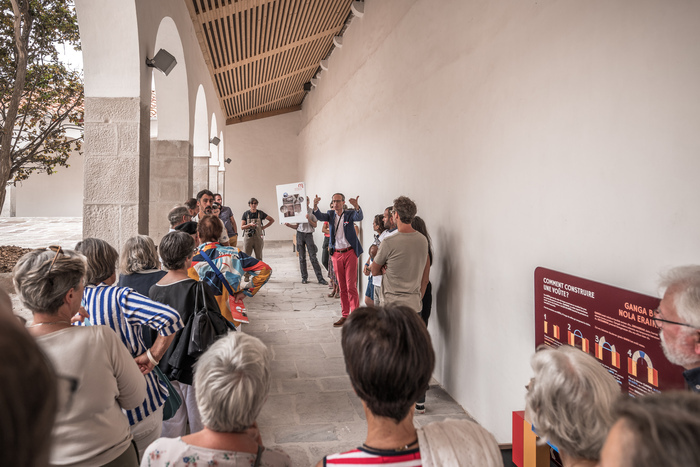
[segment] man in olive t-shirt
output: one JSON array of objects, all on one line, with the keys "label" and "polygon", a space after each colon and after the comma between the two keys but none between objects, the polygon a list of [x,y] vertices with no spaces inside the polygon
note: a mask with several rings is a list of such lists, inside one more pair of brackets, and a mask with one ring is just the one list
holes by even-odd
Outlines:
[{"label": "man in olive t-shirt", "polygon": [[421,300],[429,279],[430,260],[428,254],[428,243],[426,237],[411,227],[411,223],[416,214],[417,210],[415,203],[405,196],[401,196],[394,201],[392,216],[397,226],[397,233],[385,239],[380,246],[371,268],[372,274],[383,274],[382,285],[382,305],[401,305],[411,307],[417,314],[421,309]]}]

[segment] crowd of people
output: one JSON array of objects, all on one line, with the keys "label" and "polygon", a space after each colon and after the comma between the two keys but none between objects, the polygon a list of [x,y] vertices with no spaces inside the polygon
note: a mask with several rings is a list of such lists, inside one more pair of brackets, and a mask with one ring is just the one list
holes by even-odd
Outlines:
[{"label": "crowd of people", "polygon": [[[239,226],[256,258],[237,248],[238,231],[231,210],[222,205],[220,196],[203,189],[193,201],[174,208],[167,214],[171,229],[157,245],[143,234],[126,240],[120,253],[103,239],[85,238],[71,250],[55,247],[33,250],[18,260],[12,275],[18,297],[34,318],[26,327],[13,317],[9,297],[0,292],[0,350],[8,361],[0,394],[0,445],[6,465],[137,466],[210,465],[289,466],[291,458],[278,449],[264,447],[256,421],[270,390],[271,354],[261,340],[241,332],[231,305],[255,295],[270,278],[272,270],[262,259],[262,232],[274,222],[252,197]],[[471,420],[446,420],[415,428],[414,413],[425,413],[425,398],[436,361],[427,327],[432,305],[430,272],[434,254],[431,239],[413,201],[402,195],[373,220],[374,237],[364,269],[369,284],[360,307],[356,271],[363,250],[355,224],[364,218],[357,199],[335,193],[328,211],[320,211],[318,195],[307,209],[308,224],[288,224],[309,254],[318,282],[324,284],[312,234],[318,222],[324,222],[324,264],[341,300],[341,346],[350,383],[363,405],[367,427],[366,441],[355,450],[327,455],[317,465],[503,466],[502,456],[494,436]],[[563,466],[640,467],[700,465],[700,291],[700,266],[675,268],[663,279],[664,295],[654,317],[664,352],[671,362],[683,367],[689,391],[672,391],[636,398],[621,394],[619,382],[592,356],[572,346],[540,347],[530,360],[534,375],[525,388],[526,416],[542,441],[555,447]],[[227,325],[201,349],[202,321],[211,312]],[[302,282],[308,282],[305,255],[300,261]]]}]

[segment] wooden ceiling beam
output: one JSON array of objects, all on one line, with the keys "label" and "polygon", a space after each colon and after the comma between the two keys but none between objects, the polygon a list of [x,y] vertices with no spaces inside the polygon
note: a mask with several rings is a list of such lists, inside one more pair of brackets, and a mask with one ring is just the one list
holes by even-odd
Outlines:
[{"label": "wooden ceiling beam", "polygon": [[338,33],[342,28],[342,24],[325,30],[321,32],[298,41],[294,42],[288,44],[261,54],[254,56],[226,66],[221,67],[216,70],[217,73],[238,68],[256,61],[271,57],[275,55],[307,44],[321,38],[332,37]]},{"label": "wooden ceiling beam", "polygon": [[272,80],[265,81],[254,86],[248,87],[236,92],[223,96],[224,100],[225,99],[233,98],[247,93],[254,90],[263,88],[284,80],[291,77],[312,71],[316,70],[318,67],[317,63],[312,65],[301,69],[296,69],[286,74],[276,78]]},{"label": "wooden ceiling beam", "polygon": [[240,117],[228,118],[226,121],[226,125],[231,125],[264,118],[280,115],[297,111],[301,111],[301,105],[294,106],[270,111],[252,115]]}]

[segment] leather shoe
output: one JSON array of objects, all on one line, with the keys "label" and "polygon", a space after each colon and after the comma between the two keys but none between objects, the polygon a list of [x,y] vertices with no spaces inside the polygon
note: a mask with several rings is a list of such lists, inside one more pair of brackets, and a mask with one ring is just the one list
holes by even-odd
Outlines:
[{"label": "leather shoe", "polygon": [[306,279],[302,279],[302,284],[308,284],[308,280]]},{"label": "leather shoe", "polygon": [[338,321],[333,324],[334,327],[342,327],[344,324],[347,318],[345,317],[341,317]]},{"label": "leather shoe", "polygon": [[328,282],[324,279],[320,279],[319,282],[319,284],[324,285],[328,285]]}]

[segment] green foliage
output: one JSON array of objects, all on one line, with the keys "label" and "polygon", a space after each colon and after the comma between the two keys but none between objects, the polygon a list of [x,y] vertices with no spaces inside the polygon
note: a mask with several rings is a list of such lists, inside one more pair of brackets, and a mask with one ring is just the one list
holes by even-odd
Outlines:
[{"label": "green foliage", "polygon": [[[21,14],[22,28],[31,27],[30,34],[26,43],[27,57],[26,77],[19,101],[12,103],[12,96],[18,74],[18,41],[22,40],[16,33],[15,23],[16,19],[11,0],[0,0],[0,104],[0,126],[13,125],[11,141],[4,141],[0,133],[0,147],[9,144],[10,171],[6,180],[0,180],[0,199],[4,199],[4,187],[8,180],[19,181],[27,179],[32,172],[39,171],[52,174],[57,166],[68,166],[68,158],[73,149],[81,150],[84,91],[81,73],[70,69],[60,61],[57,48],[66,44],[79,50],[80,42],[77,19],[72,1],[62,0],[14,0],[22,9],[28,5],[27,14]],[[16,117],[12,123],[6,119],[15,112],[10,111],[13,104],[18,105]],[[66,130],[75,129],[68,134]]]}]

